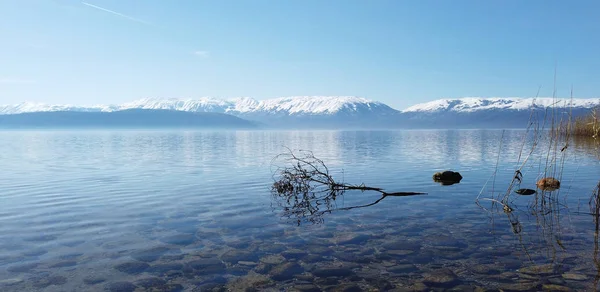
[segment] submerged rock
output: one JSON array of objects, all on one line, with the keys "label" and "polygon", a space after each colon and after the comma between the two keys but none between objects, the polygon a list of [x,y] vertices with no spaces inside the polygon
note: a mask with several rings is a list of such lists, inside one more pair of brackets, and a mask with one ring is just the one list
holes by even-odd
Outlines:
[{"label": "submerged rock", "polygon": [[259,291],[263,290],[273,282],[268,278],[266,276],[250,272],[247,276],[240,277],[233,280],[228,283],[227,287],[229,291]]},{"label": "submerged rock", "polygon": [[183,267],[183,265],[179,263],[167,263],[165,264],[158,264],[150,267],[147,271],[151,273],[164,274],[171,271],[181,271]]},{"label": "submerged rock", "polygon": [[38,280],[34,282],[34,286],[37,288],[45,288],[52,285],[58,285],[56,286],[62,285],[67,283],[67,278],[63,276],[48,276],[50,277],[43,278]]},{"label": "submerged rock", "polygon": [[573,273],[566,273],[562,274],[562,277],[567,280],[582,281],[587,280],[588,277],[587,276],[583,274]]},{"label": "submerged rock", "polygon": [[363,244],[368,241],[371,237],[370,235],[366,234],[345,234],[340,236],[335,239],[336,243],[341,245],[352,244],[357,244],[355,245]]},{"label": "submerged rock", "polygon": [[288,263],[285,263],[277,266],[273,268],[270,272],[271,278],[274,280],[278,281],[282,281],[286,280],[293,279],[295,275],[300,274],[304,272],[304,270],[299,264],[292,262]]},{"label": "submerged rock", "polygon": [[553,284],[544,284],[542,287],[544,291],[564,291],[568,292],[569,291],[573,291],[569,288],[564,286]]},{"label": "submerged rock", "polygon": [[11,278],[13,279],[8,279],[0,280],[0,286],[9,286],[19,284],[24,282],[24,280],[20,278]]},{"label": "submerged rock", "polygon": [[356,284],[352,283],[350,283],[346,284],[339,285],[332,291],[339,292],[362,292],[363,290],[361,287]]},{"label": "submerged rock", "polygon": [[284,262],[285,260],[285,258],[283,256],[279,255],[268,255],[260,259],[260,262],[267,264],[280,264]]},{"label": "submerged rock", "polygon": [[92,276],[88,276],[83,279],[83,282],[87,285],[93,285],[101,283],[106,281],[106,279],[104,278]]},{"label": "submerged rock", "polygon": [[324,267],[322,268],[318,268],[312,271],[312,274],[315,276],[324,278],[329,277],[343,277],[348,276],[353,274],[354,272],[348,268],[340,267]]},{"label": "submerged rock", "polygon": [[229,263],[234,264],[240,261],[254,261],[258,260],[258,256],[254,253],[246,251],[238,250],[231,250],[229,251],[224,253],[221,257],[222,260]]},{"label": "submerged rock", "polygon": [[189,245],[195,242],[197,238],[193,235],[189,234],[185,234],[183,233],[184,234],[179,234],[170,236],[160,239],[160,241],[168,244],[184,246]]},{"label": "submerged rock", "polygon": [[560,188],[560,181],[552,177],[547,177],[539,180],[536,184],[539,189],[545,191],[552,191],[556,190]]},{"label": "submerged rock", "polygon": [[139,262],[126,262],[128,263],[123,263],[116,266],[115,265],[115,269],[121,272],[129,274],[138,274],[143,272],[150,267],[147,263]]},{"label": "submerged rock", "polygon": [[113,283],[107,284],[105,287],[107,291],[112,292],[133,292],[137,287],[133,284],[129,282],[115,282]]},{"label": "submerged rock", "polygon": [[23,264],[9,267],[7,270],[8,271],[14,273],[24,273],[29,272],[34,269],[40,264],[36,263],[29,263],[27,264]]},{"label": "submerged rock", "polygon": [[457,275],[451,270],[446,268],[442,268],[431,272],[425,275],[423,282],[428,285],[433,286],[441,286],[446,287],[458,284],[459,281]]},{"label": "submerged rock", "polygon": [[433,175],[433,179],[434,181],[442,184],[443,185],[450,185],[454,184],[459,183],[462,179],[463,178],[459,172],[449,171],[446,171],[442,172],[437,172]]},{"label": "submerged rock", "polygon": [[551,264],[545,264],[541,265],[537,265],[520,268],[519,271],[521,273],[533,275],[546,275],[554,273],[554,266]]},{"label": "submerged rock", "polygon": [[297,249],[290,249],[283,252],[282,253],[283,256],[287,259],[299,259],[307,255],[307,252],[303,250]]},{"label": "submerged rock", "polygon": [[158,260],[162,255],[166,253],[169,249],[165,247],[154,247],[154,248],[143,250],[138,251],[131,253],[131,257],[137,260],[144,262],[152,262]]},{"label": "submerged rock", "polygon": [[218,259],[214,258],[203,259],[195,260],[189,263],[189,266],[195,270],[199,271],[204,274],[220,274],[224,272],[226,268],[226,266],[223,262]]},{"label": "submerged rock", "polygon": [[49,268],[60,268],[76,266],[77,264],[77,262],[75,261],[62,261],[64,262],[59,262],[49,266],[51,267]]}]

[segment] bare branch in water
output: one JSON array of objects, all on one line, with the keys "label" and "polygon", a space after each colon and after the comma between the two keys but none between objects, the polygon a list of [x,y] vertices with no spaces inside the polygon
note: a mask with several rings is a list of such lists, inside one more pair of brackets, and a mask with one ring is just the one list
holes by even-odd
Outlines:
[{"label": "bare branch in water", "polygon": [[[272,162],[274,182],[271,189],[274,198],[283,210],[283,216],[297,221],[299,226],[302,221],[319,224],[323,222],[322,216],[335,210],[347,210],[375,205],[388,196],[409,196],[427,194],[420,192],[393,192],[389,193],[380,188],[371,186],[342,183],[335,180],[330,173],[328,168],[322,160],[315,157],[311,151],[301,150],[296,153],[286,147],[288,152],[277,155]],[[372,203],[363,205],[341,208],[335,208],[335,199],[350,190],[371,191],[380,193],[381,197]]]}]

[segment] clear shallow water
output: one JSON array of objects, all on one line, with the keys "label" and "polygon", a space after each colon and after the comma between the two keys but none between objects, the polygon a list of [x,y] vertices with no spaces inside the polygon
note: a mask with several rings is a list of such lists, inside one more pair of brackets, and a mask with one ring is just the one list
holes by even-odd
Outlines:
[{"label": "clear shallow water", "polygon": [[[506,191],[517,165],[524,131],[407,131],[345,132],[327,131],[305,132],[174,132],[132,131],[56,132],[0,132],[0,291],[207,291],[256,289],[261,290],[312,291],[338,289],[387,290],[470,289],[539,290],[563,287],[584,291],[592,290],[598,271],[594,262],[594,219],[588,213],[588,199],[599,179],[600,165],[590,146],[570,146],[562,170],[562,185],[552,212],[528,209],[535,196],[511,196],[512,213],[489,212],[493,202],[475,198],[488,198]],[[311,150],[327,164],[336,179],[399,191],[428,192],[425,196],[389,197],[370,207],[323,214],[321,224],[300,224],[282,217],[282,209],[271,196],[273,156],[285,151],[284,147]],[[523,187],[533,188],[546,162],[545,148],[532,154],[523,170]],[[381,198],[378,193],[352,191],[334,201],[338,208],[367,204]],[[460,171],[464,178],[459,185],[442,186],[432,181],[432,173],[447,169]],[[489,179],[497,168],[495,180]]]}]

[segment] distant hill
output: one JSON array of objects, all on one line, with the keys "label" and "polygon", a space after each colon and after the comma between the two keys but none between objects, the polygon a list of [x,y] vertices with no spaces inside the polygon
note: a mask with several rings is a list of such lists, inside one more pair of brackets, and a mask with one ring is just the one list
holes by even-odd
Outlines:
[{"label": "distant hill", "polygon": [[[101,105],[89,106],[67,105],[54,105],[26,102],[21,104],[0,106],[0,121],[8,115],[28,113],[41,113],[33,117],[21,118],[11,118],[22,124],[31,123],[40,124],[41,119],[46,118],[45,124],[77,124],[75,120],[59,122],[66,119],[75,119],[78,115],[66,113],[84,113],[99,120],[84,121],[80,118],[82,125],[90,124],[111,126],[115,123],[125,124],[143,120],[142,115],[132,120],[124,117],[119,121],[102,120],[105,114],[125,112],[127,116],[144,110],[152,112],[155,117],[135,125],[151,127],[182,125],[207,126],[205,125],[240,126],[245,123],[260,124],[267,128],[290,129],[385,129],[412,128],[525,128],[533,111],[538,119],[544,118],[546,109],[553,109],[556,117],[566,118],[568,112],[575,116],[588,114],[591,109],[599,104],[600,99],[534,98],[474,98],[442,99],[415,105],[401,111],[394,109],[383,103],[359,97],[347,96],[298,96],[261,100],[246,98],[222,99],[211,98],[187,99],[168,99],[148,98],[118,105]],[[55,121],[41,114],[43,112],[60,112]],[[162,111],[174,116],[156,117]],[[202,119],[190,114],[204,115]],[[222,115],[210,117],[209,113]],[[188,113],[188,115],[178,115],[174,113]],[[235,115],[238,119],[232,120]]]},{"label": "distant hill", "polygon": [[126,110],[111,112],[87,111],[56,111],[34,112],[6,115],[0,115],[0,128],[17,128],[21,129],[34,128],[216,128],[221,129],[225,128],[238,129],[253,129],[258,127],[257,123],[248,121],[231,115],[216,113],[199,113],[179,111],[161,110],[130,109]]}]

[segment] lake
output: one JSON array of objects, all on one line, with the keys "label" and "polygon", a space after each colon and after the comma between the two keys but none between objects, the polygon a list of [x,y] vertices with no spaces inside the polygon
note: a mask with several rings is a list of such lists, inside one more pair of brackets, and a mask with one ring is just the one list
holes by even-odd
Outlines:
[{"label": "lake", "polygon": [[[553,161],[543,140],[529,157],[530,145],[523,130],[431,130],[423,131],[125,131],[0,131],[0,291],[226,291],[432,291],[480,291],[499,289],[506,291],[572,290],[595,291],[600,273],[595,216],[590,215],[588,202],[599,180],[600,166],[597,150],[588,144],[572,144]],[[426,192],[424,196],[388,197],[371,206],[343,210],[348,207],[367,205],[382,197],[379,192],[350,190],[312,212],[291,212],[289,203],[271,194],[274,177],[273,157],[288,150],[312,150],[315,157],[323,160],[335,180],[381,188],[389,192]],[[525,159],[520,187],[536,189],[536,181],[543,176],[547,163],[556,166],[548,171],[561,180],[560,190],[523,197],[510,191],[510,213],[492,200],[506,193],[516,171]],[[445,170],[459,171],[464,178],[458,184],[442,185],[433,181],[432,174]]]}]

